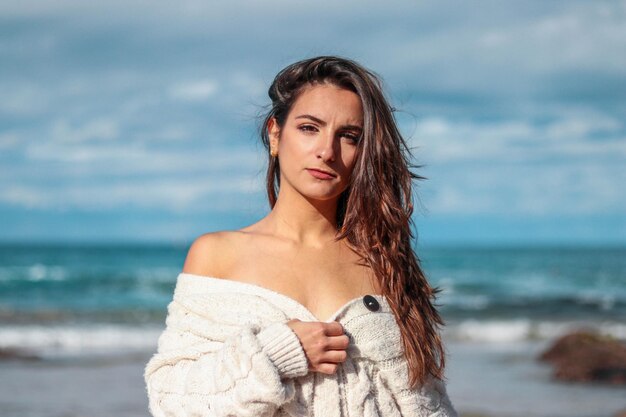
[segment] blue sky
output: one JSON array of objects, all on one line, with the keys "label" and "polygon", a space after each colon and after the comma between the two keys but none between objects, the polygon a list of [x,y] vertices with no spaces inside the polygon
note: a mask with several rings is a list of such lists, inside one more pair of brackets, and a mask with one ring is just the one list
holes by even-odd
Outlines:
[{"label": "blue sky", "polygon": [[316,55],[333,54],[354,58],[380,75],[396,108],[399,123],[427,180],[417,183],[415,220],[419,244],[460,243],[626,243],[626,26],[626,1],[482,1],[382,2],[348,1],[288,2],[122,1],[93,2],[62,1],[1,2],[0,10],[0,240],[185,242],[208,231],[243,227],[261,218],[268,210],[263,185],[266,157],[256,134],[257,117],[269,102],[266,91],[276,73],[291,62]]}]

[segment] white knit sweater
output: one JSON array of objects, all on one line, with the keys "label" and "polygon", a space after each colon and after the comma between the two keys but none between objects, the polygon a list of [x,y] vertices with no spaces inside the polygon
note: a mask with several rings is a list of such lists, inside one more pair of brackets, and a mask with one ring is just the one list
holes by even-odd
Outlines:
[{"label": "white knit sweater", "polygon": [[408,367],[404,358],[399,329],[386,299],[379,295],[373,295],[378,302],[378,310],[368,309],[361,296],[346,303],[328,320],[341,323],[350,340],[346,359],[332,375],[309,371],[306,356],[297,336],[285,323],[293,318],[308,321],[319,321],[305,306],[288,296],[254,284],[180,272],[172,300],[169,304],[165,329],[158,339],[158,349],[146,365],[144,375],[151,413],[154,417],[299,416],[324,417],[458,417],[449,399],[444,381],[431,377],[425,385],[413,390],[408,389]]}]

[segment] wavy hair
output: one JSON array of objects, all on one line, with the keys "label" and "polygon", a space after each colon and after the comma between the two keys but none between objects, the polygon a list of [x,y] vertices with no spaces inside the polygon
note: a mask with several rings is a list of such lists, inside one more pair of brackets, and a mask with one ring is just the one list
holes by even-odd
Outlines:
[{"label": "wavy hair", "polygon": [[268,122],[273,117],[281,129],[293,105],[305,87],[321,83],[327,83],[352,91],[360,97],[363,110],[363,132],[358,145],[356,160],[349,184],[339,198],[337,212],[338,240],[345,239],[349,247],[357,253],[365,264],[371,268],[391,308],[401,332],[405,356],[409,366],[409,386],[425,383],[429,375],[444,380],[445,352],[437,326],[443,326],[444,322],[433,303],[441,289],[431,287],[420,265],[420,260],[412,248],[412,180],[428,179],[409,170],[423,166],[410,164],[411,152],[398,129],[392,108],[385,96],[382,80],[376,74],[350,59],[334,56],[320,56],[293,63],[277,73],[268,91],[272,106],[265,114],[260,127],[260,134],[263,144],[268,152],[269,162],[266,178],[267,195],[271,209],[275,205],[280,184],[280,167],[278,158],[270,155]]}]

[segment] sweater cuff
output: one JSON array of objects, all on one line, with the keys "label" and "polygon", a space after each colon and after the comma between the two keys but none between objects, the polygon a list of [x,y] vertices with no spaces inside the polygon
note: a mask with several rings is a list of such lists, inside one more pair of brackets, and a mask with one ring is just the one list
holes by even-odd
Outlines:
[{"label": "sweater cuff", "polygon": [[276,322],[263,329],[256,335],[264,351],[270,358],[278,370],[281,377],[292,378],[306,375],[308,372],[308,360],[298,337],[286,323]]}]

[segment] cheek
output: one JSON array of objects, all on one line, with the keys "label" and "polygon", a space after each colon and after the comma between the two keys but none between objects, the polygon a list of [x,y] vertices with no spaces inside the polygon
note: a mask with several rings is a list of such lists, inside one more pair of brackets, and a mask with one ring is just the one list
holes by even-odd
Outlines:
[{"label": "cheek", "polygon": [[292,173],[296,174],[305,168],[305,163],[308,159],[306,156],[306,149],[299,145],[295,138],[290,138],[287,140],[283,141],[279,149],[279,158],[281,169],[285,171],[288,175],[293,175]]},{"label": "cheek", "polygon": [[290,157],[295,159],[300,158],[308,152],[311,151],[306,147],[311,145],[307,143],[306,138],[303,138],[296,134],[294,134],[284,139],[279,145],[279,151]]},{"label": "cheek", "polygon": [[344,157],[342,158],[344,162],[344,166],[346,167],[346,171],[350,173],[352,172],[356,163],[356,150],[352,150],[345,153],[344,152]]}]

